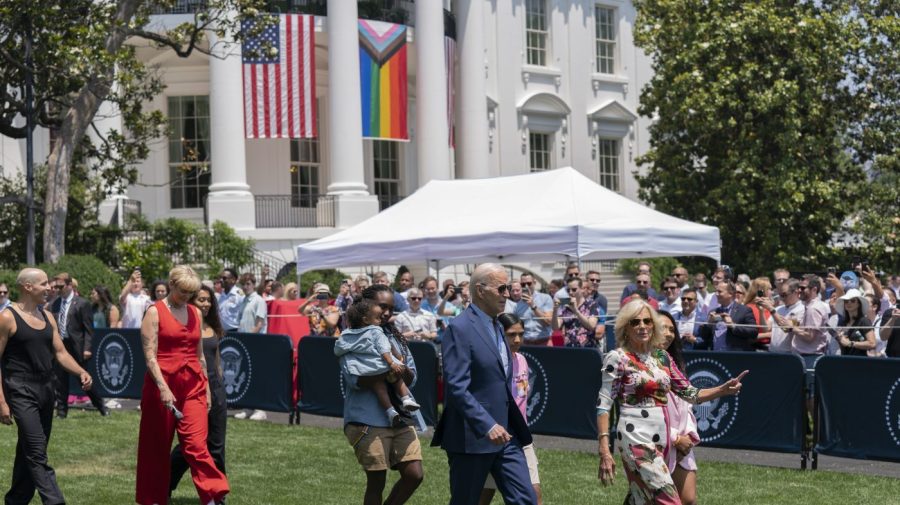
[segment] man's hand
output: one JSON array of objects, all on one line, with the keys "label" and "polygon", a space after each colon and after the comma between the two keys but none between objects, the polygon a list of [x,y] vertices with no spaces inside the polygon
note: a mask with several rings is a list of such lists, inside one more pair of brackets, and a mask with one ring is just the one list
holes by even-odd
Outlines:
[{"label": "man's hand", "polygon": [[455,295],[455,291],[452,286],[449,286],[446,290],[443,298],[445,301],[448,300],[452,299]]},{"label": "man's hand", "polygon": [[722,313],[722,319],[725,324],[730,327],[734,327],[734,322],[730,315],[726,313]]},{"label": "man's hand", "polygon": [[92,353],[89,351],[84,351],[83,353],[83,357],[85,361],[89,360],[92,356]]},{"label": "man's hand", "polygon": [[502,445],[510,441],[512,437],[503,427],[498,424],[495,424],[488,433],[487,437],[493,444],[498,445]]},{"label": "man's hand", "polygon": [[864,265],[860,271],[860,275],[867,281],[871,284],[874,284],[877,280],[874,272],[868,265]]},{"label": "man's hand", "polygon": [[5,401],[0,401],[0,424],[8,425],[12,425],[13,423],[9,406]]},{"label": "man's hand", "polygon": [[532,297],[530,294],[522,292],[521,298],[527,305],[531,306],[532,302]]},{"label": "man's hand", "polygon": [[84,391],[89,391],[92,386],[92,378],[88,372],[81,370],[83,371],[79,374],[79,378],[81,386]]}]

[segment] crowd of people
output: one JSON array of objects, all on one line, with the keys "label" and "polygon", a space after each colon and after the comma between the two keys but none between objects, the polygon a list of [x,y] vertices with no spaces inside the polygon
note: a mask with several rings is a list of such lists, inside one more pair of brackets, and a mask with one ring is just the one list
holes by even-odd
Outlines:
[{"label": "crowd of people", "polygon": [[[18,277],[19,304],[10,303],[8,286],[0,283],[0,346],[5,396],[0,392],[0,424],[19,424],[19,444],[8,503],[28,502],[36,489],[43,499],[62,498],[46,458],[46,440],[54,405],[58,417],[66,418],[69,392],[67,374],[77,375],[86,396],[101,415],[109,415],[109,405],[91,391],[92,378],[85,369],[95,328],[140,328],[147,370],[142,397],[136,496],[138,503],[164,503],[189,467],[202,503],[221,504],[229,489],[224,467],[226,410],[218,346],[226,332],[267,333],[270,300],[297,300],[295,317],[307,316],[311,334],[334,338],[346,385],[344,431],[368,479],[364,503],[381,503],[388,468],[401,472],[387,502],[406,503],[424,477],[415,425],[419,405],[410,392],[417,374],[407,342],[417,340],[438,344],[445,390],[444,409],[432,443],[446,449],[450,466],[451,503],[489,503],[496,488],[508,503],[541,504],[541,486],[525,408],[530,389],[526,362],[518,350],[522,345],[592,348],[603,354],[603,379],[597,406],[601,483],[611,483],[616,469],[609,450],[610,408],[618,405],[618,447],[629,484],[628,503],[695,503],[697,467],[691,450],[699,441],[690,404],[739,393],[745,372],[717,387],[698,391],[684,375],[683,350],[796,353],[813,369],[816,358],[828,354],[900,357],[900,275],[882,280],[866,262],[855,262],[845,273],[795,275],[778,268],[772,278],[737,275],[727,266],[718,267],[709,278],[678,266],[654,290],[650,263],[640,263],[634,279],[620,294],[620,310],[611,316],[598,271],[581,272],[578,264],[569,264],[564,279],[552,279],[544,286],[528,271],[511,280],[502,266],[484,263],[465,280],[426,277],[416,284],[411,271],[398,271],[394,285],[386,272],[343,280],[335,296],[327,283],[312,284],[302,301],[298,286],[227,269],[205,282],[189,267],[177,266],[166,280],[146,286],[138,268],[131,273],[115,304],[106,286],[93,286],[88,299],[79,296],[77,280],[63,272],[50,279],[40,269],[24,269]],[[606,322],[614,323],[615,346],[607,350]],[[173,452],[168,450],[176,432],[180,442]],[[265,420],[263,411],[241,416]],[[487,478],[484,489],[470,485]]]}]

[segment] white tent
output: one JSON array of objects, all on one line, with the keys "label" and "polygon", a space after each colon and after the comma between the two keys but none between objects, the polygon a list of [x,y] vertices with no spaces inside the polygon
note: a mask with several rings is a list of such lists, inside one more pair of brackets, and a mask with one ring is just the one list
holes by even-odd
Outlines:
[{"label": "white tent", "polygon": [[720,261],[720,244],[718,228],[682,220],[651,209],[598,185],[571,167],[541,173],[488,179],[431,181],[405,199],[362,223],[327,237],[297,247],[298,272],[337,267],[439,261],[441,265],[494,261],[511,262],[576,259],[589,260],[670,256],[705,256]]}]

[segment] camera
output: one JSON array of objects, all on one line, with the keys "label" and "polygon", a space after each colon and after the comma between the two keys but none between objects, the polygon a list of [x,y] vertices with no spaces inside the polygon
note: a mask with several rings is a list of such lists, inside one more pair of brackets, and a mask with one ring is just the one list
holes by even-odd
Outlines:
[{"label": "camera", "polygon": [[329,299],[329,295],[326,293],[318,293],[315,298],[318,300],[327,300]]},{"label": "camera", "polygon": [[570,303],[571,299],[571,298],[567,296],[565,297],[558,297],[558,299],[561,305],[567,305]]},{"label": "camera", "polygon": [[765,295],[764,290],[758,290],[756,294],[756,296],[761,298],[766,296]]},{"label": "camera", "polygon": [[837,272],[837,268],[835,267],[828,267],[827,270],[827,274],[835,274],[835,276]]}]

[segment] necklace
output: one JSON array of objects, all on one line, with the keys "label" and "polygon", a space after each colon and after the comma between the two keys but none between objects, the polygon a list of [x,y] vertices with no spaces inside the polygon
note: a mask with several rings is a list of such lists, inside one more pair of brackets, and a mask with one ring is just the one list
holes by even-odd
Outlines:
[{"label": "necklace", "polygon": [[40,312],[36,306],[35,309],[30,311],[25,309],[24,303],[20,302],[16,302],[16,307],[17,305],[18,310],[24,314],[30,315],[36,317],[40,318]]},{"label": "necklace", "polygon": [[177,306],[171,303],[170,299],[167,296],[164,300],[164,301],[169,310],[179,310],[185,307],[185,304],[179,305],[181,306]]}]

